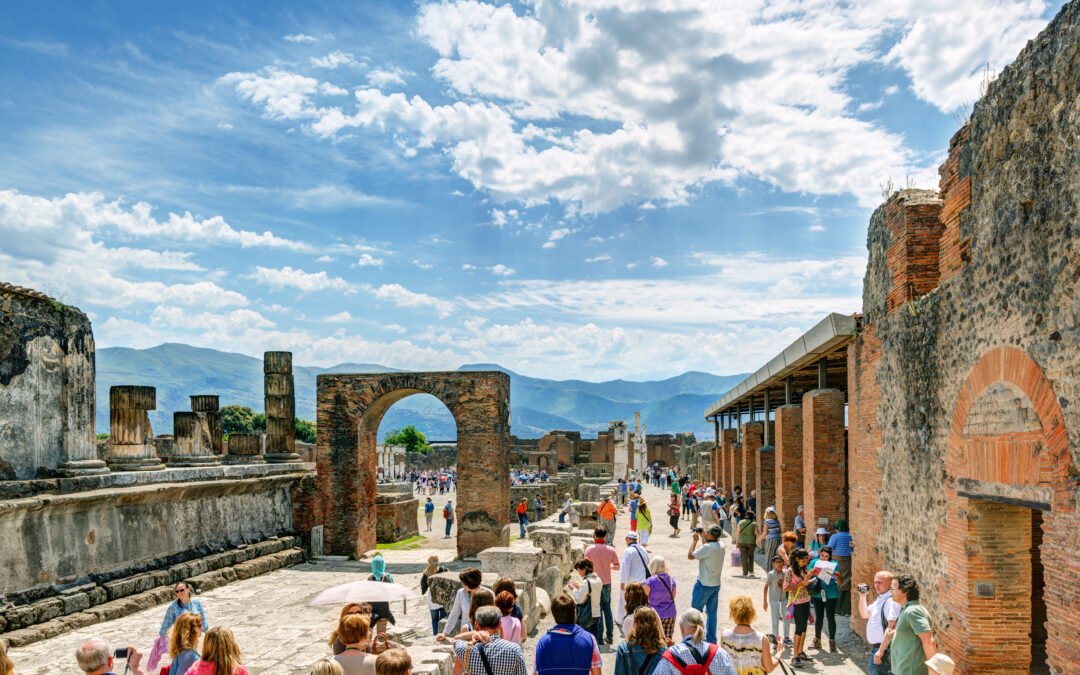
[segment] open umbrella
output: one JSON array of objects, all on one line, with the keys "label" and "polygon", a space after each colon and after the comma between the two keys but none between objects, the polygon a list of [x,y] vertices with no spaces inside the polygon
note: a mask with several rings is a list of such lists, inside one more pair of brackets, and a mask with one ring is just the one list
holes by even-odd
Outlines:
[{"label": "open umbrella", "polygon": [[422,597],[416,591],[400,584],[368,580],[357,580],[329,588],[317,594],[307,605],[311,606],[337,604],[364,603],[402,601]]}]

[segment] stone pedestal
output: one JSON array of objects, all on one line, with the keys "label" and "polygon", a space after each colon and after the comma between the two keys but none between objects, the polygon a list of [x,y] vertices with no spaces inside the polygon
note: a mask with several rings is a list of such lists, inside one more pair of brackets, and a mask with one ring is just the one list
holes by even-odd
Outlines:
[{"label": "stone pedestal", "polygon": [[154,436],[147,411],[156,409],[156,391],[154,387],[142,386],[115,386],[110,388],[110,416],[109,467],[114,470],[129,471],[159,470],[164,468],[156,453],[154,445]]},{"label": "stone pedestal", "polygon": [[265,453],[265,460],[275,463],[300,461],[300,457],[295,448],[295,394],[291,352],[265,352],[264,357],[264,403],[267,426]]},{"label": "stone pedestal", "polygon": [[214,453],[210,424],[206,413],[192,412],[174,412],[174,438],[173,453],[169,457],[167,461],[169,465],[182,466],[211,465],[220,463],[222,459],[221,455]]},{"label": "stone pedestal", "polygon": [[265,463],[264,455],[265,435],[261,433],[235,433],[230,435],[228,442],[228,451],[222,460],[228,464],[258,464]]}]

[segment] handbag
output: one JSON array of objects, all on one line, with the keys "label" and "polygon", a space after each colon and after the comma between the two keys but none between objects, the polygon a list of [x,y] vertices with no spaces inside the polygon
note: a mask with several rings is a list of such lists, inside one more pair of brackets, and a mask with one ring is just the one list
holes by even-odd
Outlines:
[{"label": "handbag", "polygon": [[732,567],[741,566],[741,551],[737,548],[733,548],[730,554],[730,563]]},{"label": "handbag", "polygon": [[576,624],[583,627],[589,627],[594,619],[592,613],[591,604],[591,583],[588,579],[584,581],[588,587],[589,591],[584,602],[576,606]]},{"label": "handbag", "polygon": [[368,651],[372,654],[377,655],[395,647],[388,637],[386,633],[380,633],[374,638]]}]

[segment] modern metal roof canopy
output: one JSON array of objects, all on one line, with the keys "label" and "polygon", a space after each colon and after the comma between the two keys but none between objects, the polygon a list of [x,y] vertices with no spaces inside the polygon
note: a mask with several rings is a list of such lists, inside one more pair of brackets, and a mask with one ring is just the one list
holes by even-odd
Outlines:
[{"label": "modern metal roof canopy", "polygon": [[[704,418],[709,419],[727,410],[742,406],[746,399],[759,395],[759,405],[764,404],[760,396],[774,387],[783,388],[786,379],[798,377],[803,390],[816,388],[817,376],[815,366],[820,361],[825,361],[826,377],[839,388],[846,389],[846,354],[842,360],[833,359],[830,364],[829,356],[849,343],[855,335],[859,321],[858,317],[832,313],[827,316],[765,365],[752,374],[705,410]],[[773,403],[782,402],[782,397],[777,397]]]}]

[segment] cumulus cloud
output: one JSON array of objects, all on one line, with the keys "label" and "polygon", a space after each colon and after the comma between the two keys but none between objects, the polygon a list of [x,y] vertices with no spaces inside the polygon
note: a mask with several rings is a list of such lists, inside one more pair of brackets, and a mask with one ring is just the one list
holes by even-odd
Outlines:
[{"label": "cumulus cloud", "polygon": [[399,68],[374,68],[368,72],[367,80],[369,84],[380,89],[392,84],[404,86],[406,83],[404,78],[407,73]]},{"label": "cumulus cloud", "polygon": [[497,264],[489,268],[493,275],[504,277],[510,276],[516,274],[514,269],[502,264]]},{"label": "cumulus cloud", "polygon": [[380,285],[379,287],[365,287],[376,299],[390,302],[398,307],[409,308],[433,308],[440,318],[447,318],[454,310],[454,304],[450,301],[407,289],[398,283]]},{"label": "cumulus cloud", "polygon": [[333,290],[347,292],[355,292],[355,286],[347,281],[337,277],[332,277],[324,271],[310,273],[298,268],[287,266],[279,269],[257,266],[250,278],[256,282],[274,289],[294,288],[304,293],[327,290]]},{"label": "cumulus cloud", "polygon": [[381,267],[384,263],[384,259],[375,257],[367,253],[360,254],[360,256],[355,266],[364,267]]},{"label": "cumulus cloud", "polygon": [[661,257],[653,256],[650,260],[651,266],[655,268],[660,269],[668,266],[668,261]]},{"label": "cumulus cloud", "polygon": [[352,316],[348,311],[343,311],[327,317],[322,320],[327,323],[348,323],[354,320]]},{"label": "cumulus cloud", "polygon": [[322,57],[312,57],[310,61],[312,65],[317,68],[328,69],[335,69],[341,66],[346,66],[353,67],[361,65],[352,54],[340,51],[334,51]]}]

